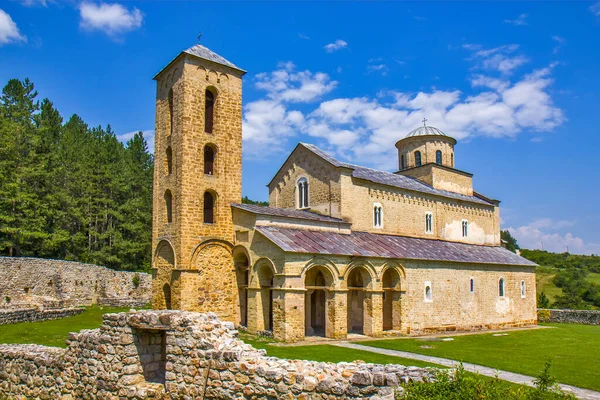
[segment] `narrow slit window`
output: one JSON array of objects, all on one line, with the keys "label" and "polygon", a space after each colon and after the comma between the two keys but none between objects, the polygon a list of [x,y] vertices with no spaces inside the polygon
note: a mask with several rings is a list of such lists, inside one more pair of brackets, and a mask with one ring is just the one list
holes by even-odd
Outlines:
[{"label": "narrow slit window", "polygon": [[474,278],[471,278],[469,284],[469,289],[470,293],[474,293],[475,287],[475,283]]},{"label": "narrow slit window", "polygon": [[505,282],[504,278],[500,278],[498,286],[499,293],[499,297],[504,297],[505,295]]},{"label": "narrow slit window", "polygon": [[166,148],[167,173],[167,175],[171,175],[172,173],[172,150],[170,146]]},{"label": "narrow slit window", "polygon": [[462,220],[462,237],[467,237],[468,235],[468,221],[466,220]]},{"label": "narrow slit window", "polygon": [[306,178],[302,178],[298,181],[297,185],[298,201],[298,208],[302,209],[303,208],[308,208],[309,206],[309,186],[308,182]]},{"label": "narrow slit window", "polygon": [[405,168],[405,157],[403,154],[401,157],[401,170],[404,170]]},{"label": "narrow slit window", "polygon": [[376,228],[380,228],[383,226],[382,221],[382,213],[383,215],[382,206],[379,204],[375,204],[373,208],[374,226]]},{"label": "narrow slit window", "polygon": [[426,213],[425,220],[426,224],[425,228],[426,233],[432,233],[433,231],[433,223],[432,219],[433,217],[432,213]]},{"label": "narrow slit window", "polygon": [[437,150],[436,153],[436,164],[440,164],[441,166],[442,162],[442,152],[439,150]]},{"label": "narrow slit window", "polygon": [[206,145],[204,149],[204,174],[209,175],[214,175],[214,165],[215,153],[214,149],[210,146]]},{"label": "narrow slit window", "polygon": [[432,300],[432,292],[431,283],[429,282],[425,282],[424,295],[424,301],[427,302],[431,302]]},{"label": "narrow slit window", "polygon": [[171,88],[168,94],[169,117],[170,124],[169,129],[169,134],[173,134],[174,130],[174,102],[173,89]]},{"label": "narrow slit window", "polygon": [[521,281],[521,297],[524,298],[526,297],[526,285],[525,281]]},{"label": "narrow slit window", "polygon": [[203,203],[204,201],[203,209],[204,223],[209,224],[215,223],[214,222],[214,198],[213,194],[209,192],[205,192],[204,194]]},{"label": "narrow slit window", "polygon": [[205,133],[213,133],[214,114],[215,96],[212,91],[207,89],[205,93]]},{"label": "narrow slit window", "polygon": [[171,223],[173,218],[172,205],[172,195],[170,190],[167,190],[164,196],[166,212],[166,221],[167,223]]}]

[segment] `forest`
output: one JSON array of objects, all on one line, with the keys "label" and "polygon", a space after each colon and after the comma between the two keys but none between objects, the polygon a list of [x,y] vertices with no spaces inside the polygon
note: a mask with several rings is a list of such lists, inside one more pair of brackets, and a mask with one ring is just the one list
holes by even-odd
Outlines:
[{"label": "forest", "polygon": [[50,99],[39,99],[33,83],[29,80],[12,79],[3,87],[0,99],[0,256],[27,256],[81,261],[118,269],[148,271],[151,263],[151,236],[153,157],[148,151],[148,146],[140,131],[125,144],[120,142],[111,127],[89,127],[79,115],[73,115],[65,121]]}]

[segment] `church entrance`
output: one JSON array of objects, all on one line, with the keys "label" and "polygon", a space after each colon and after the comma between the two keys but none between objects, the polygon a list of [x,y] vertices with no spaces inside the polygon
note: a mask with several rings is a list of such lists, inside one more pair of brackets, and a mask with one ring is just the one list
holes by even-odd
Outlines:
[{"label": "church entrance", "polygon": [[366,291],[370,278],[368,273],[362,268],[354,268],[348,276],[347,287],[348,285],[347,312],[347,321],[348,333],[353,333],[364,334],[365,332],[364,326],[365,322],[365,302],[367,294]]},{"label": "church entrance", "polygon": [[328,271],[321,267],[313,267],[305,274],[305,288],[307,289],[305,297],[305,336],[326,336],[328,324],[327,317],[327,293],[332,280]]}]

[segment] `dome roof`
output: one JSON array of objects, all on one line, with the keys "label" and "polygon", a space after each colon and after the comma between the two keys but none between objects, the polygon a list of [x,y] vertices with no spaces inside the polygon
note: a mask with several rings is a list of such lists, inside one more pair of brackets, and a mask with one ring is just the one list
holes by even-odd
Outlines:
[{"label": "dome roof", "polygon": [[413,130],[409,133],[407,134],[406,138],[420,136],[427,136],[431,135],[448,136],[440,130],[434,127],[430,126],[422,126]]}]

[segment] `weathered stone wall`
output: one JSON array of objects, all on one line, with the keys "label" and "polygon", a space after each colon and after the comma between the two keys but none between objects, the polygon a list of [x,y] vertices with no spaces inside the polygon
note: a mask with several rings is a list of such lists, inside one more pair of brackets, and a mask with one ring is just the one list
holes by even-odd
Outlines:
[{"label": "weathered stone wall", "polygon": [[[28,308],[32,306],[40,306],[56,308],[75,306],[87,306],[103,302],[108,305],[129,305],[133,302],[138,306],[149,303],[151,296],[151,278],[149,274],[114,270],[99,266],[68,261],[21,257],[0,257],[0,308]],[[134,286],[134,278],[137,274],[139,281],[138,287]]]},{"label": "weathered stone wall", "polygon": [[67,349],[62,349],[31,345],[0,345],[0,395],[16,399],[34,398],[47,399],[176,399],[185,398],[208,399],[253,398],[303,399],[367,398],[392,400],[401,382],[431,378],[433,370],[395,365],[378,365],[359,362],[338,364],[267,357],[264,350],[257,350],[237,338],[230,324],[220,322],[214,313],[205,314],[173,311],[143,311],[105,315],[103,325],[98,329],[70,334]]},{"label": "weathered stone wall", "polygon": [[539,322],[571,323],[595,325],[600,325],[600,310],[579,310],[557,309],[538,309],[538,318]]},{"label": "weathered stone wall", "polygon": [[80,314],[85,311],[85,308],[72,308],[50,309],[26,308],[28,309],[0,309],[0,325],[27,322],[37,322],[63,318]]}]

